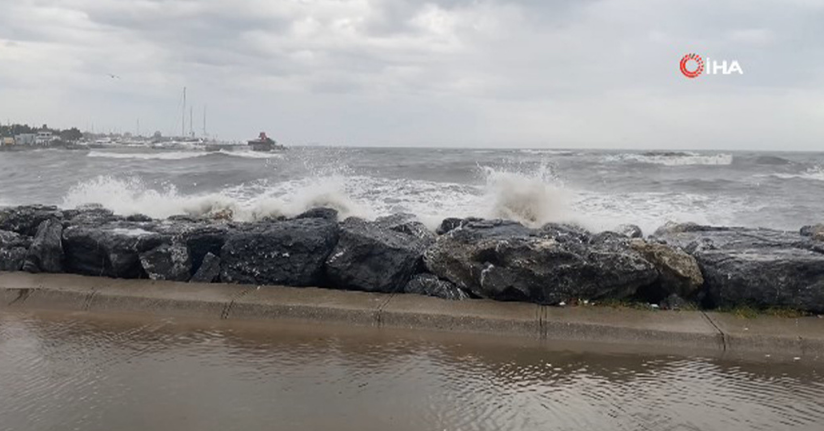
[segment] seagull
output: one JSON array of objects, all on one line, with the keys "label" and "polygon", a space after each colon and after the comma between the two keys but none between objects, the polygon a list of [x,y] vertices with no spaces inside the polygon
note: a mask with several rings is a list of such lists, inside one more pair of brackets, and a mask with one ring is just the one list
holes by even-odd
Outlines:
[{"label": "seagull", "polygon": [[112,74],[108,74],[109,77],[113,79],[121,79],[120,76],[119,76]]}]

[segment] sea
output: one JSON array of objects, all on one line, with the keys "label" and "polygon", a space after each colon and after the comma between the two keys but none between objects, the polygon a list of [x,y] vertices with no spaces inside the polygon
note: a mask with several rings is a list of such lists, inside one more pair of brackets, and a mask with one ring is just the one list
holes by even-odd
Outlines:
[{"label": "sea", "polygon": [[601,151],[597,150],[292,147],[277,153],[254,152],[243,148],[210,152],[196,149],[162,150],[143,148],[117,148],[82,150],[50,149],[0,153],[0,205],[47,204],[68,208],[97,203],[121,215],[142,214],[161,219],[175,214],[204,215],[229,210],[237,221],[250,221],[269,216],[294,216],[310,208],[323,206],[337,209],[343,217],[354,216],[369,219],[396,213],[411,213],[433,230],[445,217],[475,217],[512,219],[534,227],[549,222],[575,223],[594,231],[608,230],[625,223],[637,224],[647,235],[668,221],[795,230],[804,225],[824,222],[824,153],[699,151]]}]

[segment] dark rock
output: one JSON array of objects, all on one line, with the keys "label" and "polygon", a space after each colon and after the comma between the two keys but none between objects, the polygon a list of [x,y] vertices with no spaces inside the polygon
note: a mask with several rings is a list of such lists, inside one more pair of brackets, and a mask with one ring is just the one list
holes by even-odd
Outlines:
[{"label": "dark rock", "polygon": [[425,254],[424,261],[429,272],[454,283],[459,287],[481,297],[503,300],[513,300],[552,304],[573,299],[594,299],[606,297],[625,297],[633,294],[639,287],[654,283],[658,275],[654,267],[629,246],[629,238],[613,233],[594,237],[578,227],[563,225],[548,225],[538,230],[527,228],[517,223],[504,221],[484,221],[469,223],[442,236]]},{"label": "dark rock", "polygon": [[333,221],[337,221],[338,217],[338,211],[334,209],[330,208],[313,208],[295,217],[296,219],[315,218],[319,218],[328,220]]},{"label": "dark rock", "polygon": [[369,222],[355,218],[350,218],[340,224],[340,238],[336,247],[326,262],[326,274],[334,287],[379,292],[395,292],[401,290],[420,266],[423,253],[428,243],[416,236],[390,229],[376,222]]},{"label": "dark rock", "polygon": [[463,291],[454,284],[448,281],[442,280],[436,276],[431,274],[417,274],[407,283],[404,289],[405,293],[425,295],[451,300],[462,300],[469,299],[469,295]]},{"label": "dark rock", "polygon": [[231,226],[224,224],[205,224],[193,225],[189,224],[189,229],[181,235],[181,240],[188,246],[191,257],[193,268],[200,268],[206,255],[210,253],[216,256],[220,256],[223,247],[230,232],[234,230]]},{"label": "dark rock", "polygon": [[650,294],[648,300],[657,301],[673,294],[686,298],[693,297],[705,282],[699,266],[695,258],[676,247],[657,243],[649,243],[640,239],[636,239],[631,242],[631,246],[655,266],[661,276],[655,287],[657,292]]},{"label": "dark rock", "polygon": [[171,241],[171,236],[153,232],[154,224],[118,222],[97,226],[75,225],[63,230],[63,243],[65,255],[65,268],[69,272],[87,275],[104,276],[123,278],[139,278],[145,276],[139,260],[139,255]]},{"label": "dark rock", "polygon": [[817,224],[810,226],[805,226],[801,228],[800,233],[803,236],[810,237],[818,241],[824,241],[824,224]]},{"label": "dark rock", "polygon": [[172,215],[165,220],[172,222],[178,222],[197,223],[206,222],[207,220],[203,218],[190,215]]},{"label": "dark rock", "polygon": [[283,284],[293,286],[315,286],[323,283],[324,263],[337,242],[338,234],[337,224],[325,219],[309,218],[270,223],[255,224],[230,232],[220,254],[221,260],[221,280],[225,282],[252,284]]},{"label": "dark rock", "polygon": [[561,243],[568,244],[585,244],[593,241],[598,242],[603,242],[613,238],[621,238],[613,233],[605,233],[599,237],[593,238],[592,234],[579,226],[564,224],[550,223],[541,227],[539,233],[541,237],[551,238]]},{"label": "dark rock", "polygon": [[202,260],[202,263],[197,271],[190,280],[190,282],[205,283],[210,283],[218,280],[220,273],[220,265],[221,261],[219,257],[211,253],[207,253]]},{"label": "dark rock", "polygon": [[50,219],[63,219],[63,213],[55,206],[30,205],[5,208],[0,209],[0,230],[10,231],[27,236],[34,236],[41,223]]},{"label": "dark rock", "polygon": [[723,306],[750,305],[761,307],[788,307],[810,311],[824,311],[824,253],[819,242],[795,232],[786,232],[768,229],[726,228],[691,225],[684,229],[676,226],[657,231],[659,239],[680,247],[695,257],[703,273],[709,306]]},{"label": "dark rock", "polygon": [[182,244],[164,244],[147,252],[141,253],[139,259],[143,269],[150,279],[155,280],[182,281],[188,281],[191,277],[192,265],[188,248]]},{"label": "dark rock", "polygon": [[154,220],[150,217],[142,214],[132,214],[134,215],[130,215],[125,218],[126,221],[135,222],[150,222]]},{"label": "dark rock", "polygon": [[437,228],[435,233],[438,235],[443,235],[470,222],[478,222],[483,220],[475,217],[470,217],[468,218],[447,218],[442,221],[441,225]]},{"label": "dark rock", "polygon": [[616,227],[613,231],[631,238],[643,238],[643,233],[640,227],[636,225],[628,224],[623,224]]},{"label": "dark rock", "polygon": [[676,294],[671,294],[660,302],[660,307],[664,309],[671,310],[680,310],[685,308],[688,306],[688,302],[683,299]]},{"label": "dark rock", "polygon": [[0,230],[0,271],[18,271],[22,269],[27,255],[27,251],[31,244],[31,238],[23,236],[14,232]]},{"label": "dark rock", "polygon": [[44,272],[49,273],[62,273],[64,256],[62,241],[63,225],[56,219],[50,219],[41,223],[38,229],[31,246],[28,251],[26,261],[23,268],[26,271],[34,273]]},{"label": "dark rock", "polygon": [[71,225],[101,225],[106,223],[110,223],[123,220],[123,217],[115,216],[112,211],[99,205],[86,205],[76,209],[64,211],[65,222],[64,226]]},{"label": "dark rock", "polygon": [[417,220],[415,215],[402,213],[389,216],[381,217],[375,220],[375,223],[385,228],[398,232],[413,236],[423,241],[428,245],[434,243],[437,238],[436,234],[429,230],[424,224]]}]

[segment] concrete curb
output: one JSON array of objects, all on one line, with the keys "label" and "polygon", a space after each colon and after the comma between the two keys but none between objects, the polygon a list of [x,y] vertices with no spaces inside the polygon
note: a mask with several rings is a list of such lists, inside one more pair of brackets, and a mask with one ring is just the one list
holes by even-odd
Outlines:
[{"label": "concrete curb", "polygon": [[217,284],[195,284],[159,281],[114,279],[61,274],[0,273],[0,310],[47,310],[82,311],[106,313],[121,312],[220,319],[254,320],[273,319],[393,328],[423,329],[529,337],[547,342],[564,341],[643,346],[645,351],[678,350],[715,355],[769,353],[810,357],[824,355],[824,319],[809,317],[794,319],[767,317],[743,319],[727,314],[696,311],[648,311],[594,307],[557,308],[524,303],[507,303],[483,300],[453,301],[414,295],[393,295],[323,289]]}]

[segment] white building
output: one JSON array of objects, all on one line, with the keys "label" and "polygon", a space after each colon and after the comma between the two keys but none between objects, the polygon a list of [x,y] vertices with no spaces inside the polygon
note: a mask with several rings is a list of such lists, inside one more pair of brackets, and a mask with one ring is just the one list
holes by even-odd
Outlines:
[{"label": "white building", "polygon": [[55,139],[51,131],[40,131],[36,133],[35,144],[37,145],[48,145]]}]

